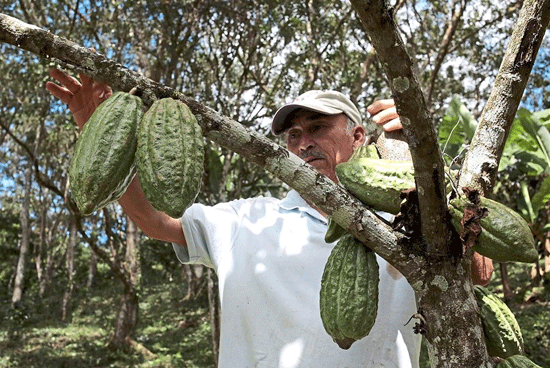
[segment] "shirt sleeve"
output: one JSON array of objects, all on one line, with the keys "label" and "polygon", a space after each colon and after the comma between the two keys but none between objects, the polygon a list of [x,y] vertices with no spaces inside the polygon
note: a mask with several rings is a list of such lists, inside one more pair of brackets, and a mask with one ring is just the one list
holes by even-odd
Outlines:
[{"label": "shirt sleeve", "polygon": [[207,206],[200,204],[195,204],[186,210],[180,221],[186,241],[187,248],[173,242],[174,250],[179,261],[183,263],[201,264],[216,269],[225,252],[231,248],[235,238],[240,220],[235,206],[231,202],[218,204],[214,206]]}]

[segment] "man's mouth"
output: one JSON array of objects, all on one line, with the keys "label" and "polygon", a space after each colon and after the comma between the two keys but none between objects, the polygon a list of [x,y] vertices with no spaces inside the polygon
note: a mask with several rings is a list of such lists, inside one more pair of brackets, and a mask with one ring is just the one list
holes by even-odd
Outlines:
[{"label": "man's mouth", "polygon": [[300,154],[301,158],[309,164],[317,160],[321,160],[325,158],[323,154],[321,153],[316,152],[312,151],[307,151],[309,152],[306,152],[301,155]]}]

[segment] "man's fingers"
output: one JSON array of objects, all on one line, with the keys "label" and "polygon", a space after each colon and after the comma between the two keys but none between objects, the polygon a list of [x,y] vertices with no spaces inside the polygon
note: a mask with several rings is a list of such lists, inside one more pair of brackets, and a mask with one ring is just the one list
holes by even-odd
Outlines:
[{"label": "man's fingers", "polygon": [[372,115],[372,120],[375,124],[379,125],[383,125],[397,118],[399,118],[399,116],[396,110],[395,106],[393,106],[393,107],[382,110],[377,113],[373,116]]},{"label": "man's fingers", "polygon": [[382,125],[383,129],[387,132],[399,130],[403,128],[402,125],[402,124],[399,118],[396,118]]},{"label": "man's fingers", "polygon": [[51,82],[47,82],[46,85],[46,89],[54,96],[66,104],[70,104],[69,103],[73,95],[70,91],[65,88],[60,86],[55,83]]},{"label": "man's fingers", "polygon": [[50,69],[50,76],[55,79],[68,90],[72,93],[74,94],[75,93],[80,89],[82,85],[81,84],[77,79],[62,72],[57,69]]},{"label": "man's fingers", "polygon": [[367,107],[367,112],[372,115],[374,115],[380,112],[381,111],[395,106],[394,100],[392,99],[383,99],[381,100],[377,100]]}]

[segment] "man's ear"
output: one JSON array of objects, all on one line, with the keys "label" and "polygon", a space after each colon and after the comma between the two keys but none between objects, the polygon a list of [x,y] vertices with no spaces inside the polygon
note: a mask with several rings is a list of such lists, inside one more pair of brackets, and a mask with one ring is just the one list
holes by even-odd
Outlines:
[{"label": "man's ear", "polygon": [[366,138],[366,133],[364,127],[360,125],[354,126],[353,135],[354,140],[353,145],[353,149],[355,149],[359,147],[364,145]]}]

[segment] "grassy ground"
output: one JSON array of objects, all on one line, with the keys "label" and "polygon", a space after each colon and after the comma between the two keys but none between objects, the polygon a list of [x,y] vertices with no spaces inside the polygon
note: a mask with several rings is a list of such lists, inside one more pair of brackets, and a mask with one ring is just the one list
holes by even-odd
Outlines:
[{"label": "grassy ground", "polygon": [[[212,355],[210,331],[205,300],[181,301],[183,297],[181,287],[173,284],[144,288],[141,296],[139,322],[133,337],[135,341],[153,354],[148,356],[133,350],[129,353],[113,352],[106,347],[113,330],[113,321],[120,292],[115,289],[92,290],[91,294],[85,296],[80,299],[74,313],[72,323],[64,324],[49,317],[48,303],[44,303],[25,320],[18,324],[16,332],[5,318],[0,327],[0,366],[8,368],[23,367],[27,368],[38,367],[52,368],[69,367],[73,368],[90,367],[214,367]],[[12,340],[8,338],[8,331],[11,327]]]}]

